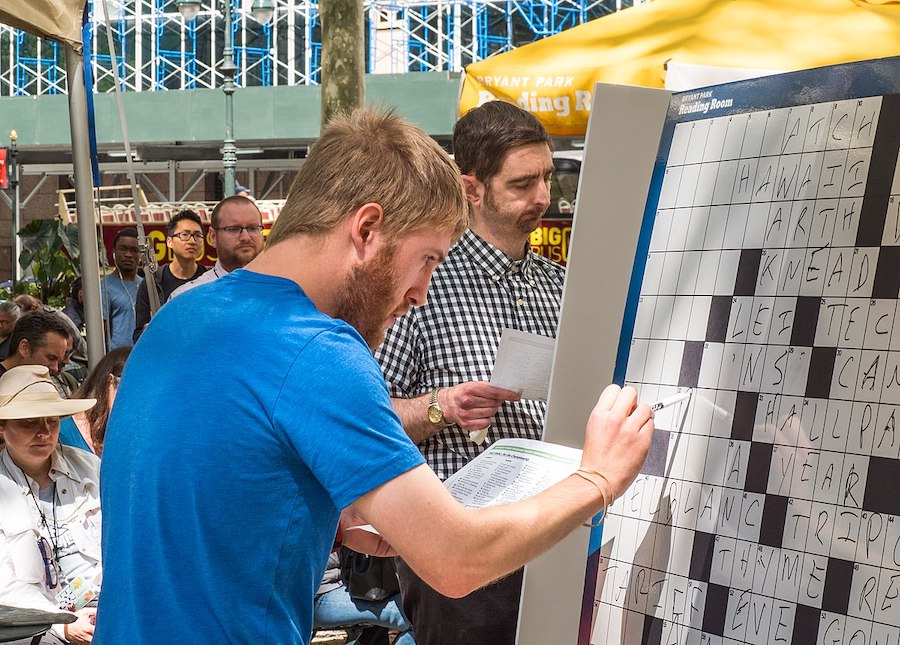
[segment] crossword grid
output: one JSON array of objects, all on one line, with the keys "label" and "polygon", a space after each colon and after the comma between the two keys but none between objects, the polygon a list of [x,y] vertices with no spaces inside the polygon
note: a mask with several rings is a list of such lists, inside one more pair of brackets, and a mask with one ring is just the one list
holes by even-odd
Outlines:
[{"label": "crossword grid", "polygon": [[688,409],[670,408],[657,414],[658,439],[642,474],[610,510],[600,554],[592,643],[808,643],[899,644],[900,636],[900,496],[893,491],[900,481],[900,440],[895,425],[900,413],[900,173],[894,123],[900,114],[896,97],[873,97],[678,123],[675,127],[648,254],[625,378],[649,402],[690,386],[696,389]]}]

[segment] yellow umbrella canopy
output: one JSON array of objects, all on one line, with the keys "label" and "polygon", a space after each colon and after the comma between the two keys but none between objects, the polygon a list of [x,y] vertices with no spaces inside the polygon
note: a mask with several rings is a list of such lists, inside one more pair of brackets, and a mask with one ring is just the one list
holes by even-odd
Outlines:
[{"label": "yellow umbrella canopy", "polygon": [[460,101],[460,114],[492,98],[512,101],[536,114],[554,136],[577,136],[585,133],[593,85],[598,81],[663,88],[667,63],[789,71],[854,61],[900,55],[900,0],[655,0],[597,19],[561,33],[467,66]]}]

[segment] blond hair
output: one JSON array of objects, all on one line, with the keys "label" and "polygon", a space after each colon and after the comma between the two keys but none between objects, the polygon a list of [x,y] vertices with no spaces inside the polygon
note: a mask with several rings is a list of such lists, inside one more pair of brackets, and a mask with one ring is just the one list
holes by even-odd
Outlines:
[{"label": "blond hair", "polygon": [[382,230],[391,243],[406,235],[427,228],[448,232],[456,240],[468,226],[468,208],[458,169],[443,149],[421,129],[396,116],[393,111],[361,108],[348,115],[338,115],[328,122],[293,181],[284,206],[268,237],[267,244],[271,246],[296,235],[323,235],[333,230],[348,216],[367,203],[378,203],[384,211]]}]

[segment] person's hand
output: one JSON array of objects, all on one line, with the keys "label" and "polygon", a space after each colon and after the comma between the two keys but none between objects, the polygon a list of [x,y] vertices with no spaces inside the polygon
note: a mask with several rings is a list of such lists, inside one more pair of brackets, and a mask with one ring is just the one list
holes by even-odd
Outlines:
[{"label": "person's hand", "polygon": [[[616,385],[610,385],[604,390],[592,411],[587,426],[582,461],[582,466],[595,470],[603,474],[613,488],[613,496],[621,495],[637,476],[648,452],[654,428],[652,411],[648,405],[638,403],[636,390],[631,387],[620,388]],[[606,502],[612,504],[611,499]]]},{"label": "person's hand", "polygon": [[504,402],[517,400],[521,397],[517,392],[497,387],[483,381],[475,381],[438,389],[438,395],[439,403],[444,415],[445,422],[457,425],[467,431],[478,431],[490,427],[493,417]]},{"label": "person's hand", "polygon": [[380,557],[387,557],[397,555],[393,548],[384,540],[380,534],[372,533],[370,529],[356,527],[366,526],[370,523],[351,505],[342,512],[339,531],[341,535],[341,543],[357,552]]},{"label": "person's hand", "polygon": [[81,645],[92,642],[95,627],[94,623],[96,612],[96,608],[92,607],[86,607],[76,612],[77,620],[64,626],[64,635],[67,641],[77,645]]}]

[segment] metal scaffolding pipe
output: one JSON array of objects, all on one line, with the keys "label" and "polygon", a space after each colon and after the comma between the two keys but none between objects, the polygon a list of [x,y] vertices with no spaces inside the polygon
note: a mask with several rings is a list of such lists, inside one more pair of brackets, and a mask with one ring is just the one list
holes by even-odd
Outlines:
[{"label": "metal scaffolding pipe", "polygon": [[80,257],[84,295],[84,307],[87,336],[88,364],[91,369],[98,363],[105,353],[105,348],[101,307],[98,242],[94,223],[91,168],[90,164],[85,82],[84,77],[84,58],[70,46],[66,46],[66,63],[70,125],[75,186],[77,221],[80,243]]}]

